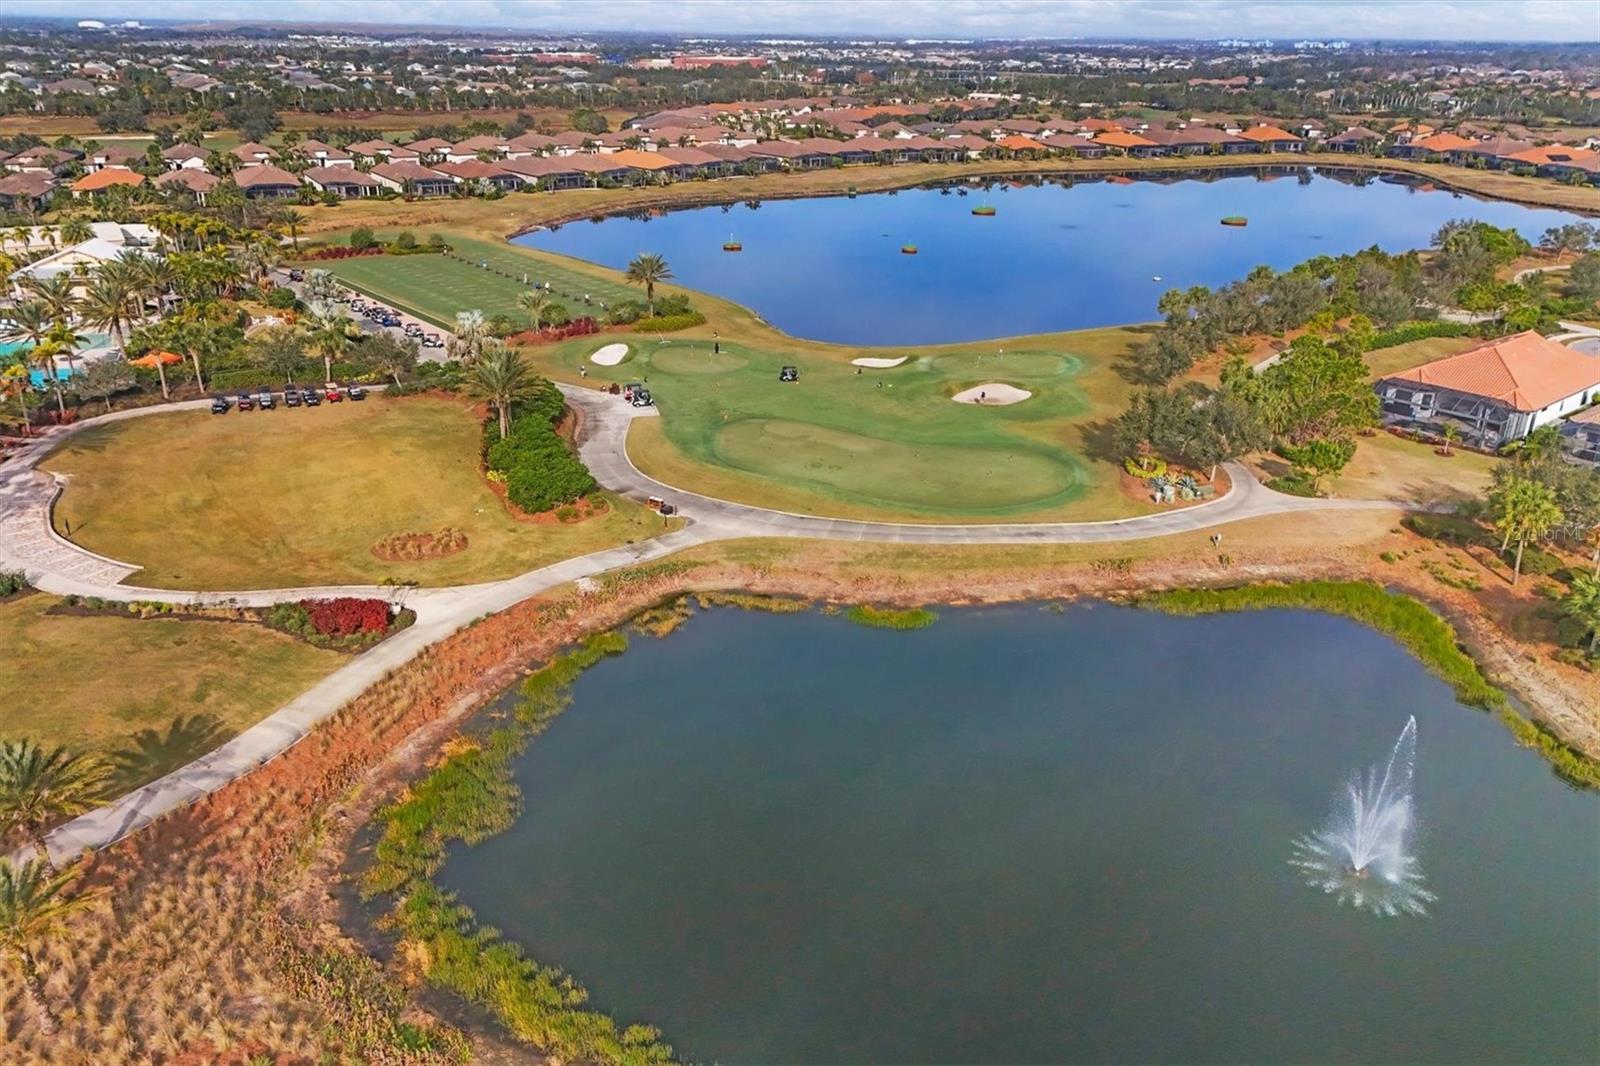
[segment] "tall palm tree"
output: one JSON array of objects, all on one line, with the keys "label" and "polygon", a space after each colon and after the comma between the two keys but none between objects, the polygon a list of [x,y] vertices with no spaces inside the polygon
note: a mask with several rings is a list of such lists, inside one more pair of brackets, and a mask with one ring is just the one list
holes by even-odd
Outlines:
[{"label": "tall palm tree", "polygon": [[550,294],[545,290],[538,288],[533,288],[520,293],[516,300],[517,304],[529,317],[531,327],[536,333],[541,327],[544,314],[549,310],[552,300]]},{"label": "tall palm tree", "polygon": [[352,341],[351,332],[352,322],[335,304],[315,303],[310,306],[307,316],[302,321],[307,334],[307,349],[323,358],[325,366],[324,382],[332,380],[331,364],[348,351]]},{"label": "tall palm tree", "polygon": [[17,304],[7,311],[4,333],[0,333],[0,339],[16,342],[24,342],[35,347],[44,341],[54,320],[47,305],[42,300],[32,299]]},{"label": "tall palm tree", "polygon": [[165,313],[167,297],[176,281],[176,273],[170,263],[164,258],[141,256],[130,260],[137,279],[137,289],[140,294],[140,319],[144,318],[143,305],[145,293],[156,302],[158,314]]},{"label": "tall palm tree", "polygon": [[114,276],[108,278],[102,271],[102,276],[86,290],[81,302],[81,313],[86,323],[94,328],[104,330],[114,337],[119,348],[125,348],[126,340],[124,327],[132,321],[129,312],[130,297],[133,290],[131,284]]},{"label": "tall palm tree", "polygon": [[71,317],[76,308],[77,298],[75,292],[78,280],[65,272],[48,278],[30,277],[24,281],[24,285],[36,299],[45,304],[53,320],[64,321]]},{"label": "tall palm tree", "polygon": [[291,238],[293,250],[299,252],[298,237],[301,228],[307,220],[307,215],[293,208],[282,208],[277,215],[277,220]]},{"label": "tall palm tree", "polygon": [[302,292],[308,303],[333,303],[339,288],[338,283],[332,272],[325,269],[312,269],[307,273]]},{"label": "tall palm tree", "polygon": [[448,345],[447,352],[449,356],[463,363],[471,364],[479,357],[488,339],[487,324],[482,312],[474,309],[457,313],[455,331]]},{"label": "tall palm tree", "polygon": [[1514,477],[1495,490],[1491,502],[1496,512],[1495,529],[1503,534],[1502,555],[1514,539],[1517,545],[1512,584],[1518,584],[1525,546],[1528,541],[1542,539],[1561,522],[1563,516],[1552,489],[1540,482],[1525,477]]},{"label": "tall palm tree", "polygon": [[38,969],[36,951],[41,943],[60,933],[71,915],[92,905],[100,895],[97,890],[72,894],[67,890],[77,874],[73,870],[56,875],[45,862],[29,861],[19,866],[8,860],[0,860],[0,949],[16,959],[22,974],[23,991],[40,1033],[49,1038],[57,1032],[58,1023],[46,1000]]},{"label": "tall palm tree", "polygon": [[634,258],[628,265],[626,273],[627,280],[635,284],[640,284],[645,288],[649,313],[654,314],[654,290],[656,285],[672,279],[673,275],[662,255],[650,253],[642,253]]},{"label": "tall palm tree", "polygon": [[1574,575],[1570,592],[1561,603],[1566,615],[1585,627],[1589,635],[1589,651],[1592,656],[1600,651],[1600,577],[1581,573]]},{"label": "tall palm tree", "polygon": [[536,380],[520,353],[498,341],[492,340],[486,343],[468,382],[472,394],[493,406],[498,416],[500,439],[505,439],[509,432],[510,409],[515,402],[527,396],[536,385]]},{"label": "tall palm tree", "polygon": [[0,370],[0,397],[14,397],[17,401],[23,424],[25,437],[31,435],[31,422],[28,405],[31,387],[26,366],[19,362],[7,366]]},{"label": "tall palm tree", "polygon": [[70,245],[78,244],[93,238],[93,232],[88,219],[80,215],[69,218],[62,222],[60,228],[60,236],[62,241]]},{"label": "tall palm tree", "polygon": [[15,832],[49,864],[49,858],[43,835],[45,826],[62,817],[74,816],[93,808],[103,797],[108,777],[105,765],[88,756],[75,755],[61,747],[45,749],[33,741],[25,739],[0,743],[0,825],[8,832]]}]

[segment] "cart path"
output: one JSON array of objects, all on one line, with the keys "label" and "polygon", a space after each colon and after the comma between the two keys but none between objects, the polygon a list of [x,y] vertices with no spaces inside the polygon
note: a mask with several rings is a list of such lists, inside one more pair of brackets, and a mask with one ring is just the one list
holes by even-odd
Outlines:
[{"label": "cart path", "polygon": [[662,495],[678,505],[687,521],[682,529],[649,540],[575,557],[507,579],[464,586],[425,589],[369,586],[194,591],[145,588],[121,582],[138,572],[136,565],[95,555],[54,533],[50,512],[62,481],[36,467],[64,438],[93,426],[175,411],[208,409],[207,399],[120,411],[54,429],[16,450],[0,469],[0,567],[23,570],[30,584],[51,594],[216,605],[266,606],[287,600],[344,595],[379,597],[416,610],[416,623],[356,658],[211,753],[51,832],[47,844],[56,862],[66,861],[87,848],[100,849],[167,813],[211,793],[285,751],[387,673],[474,620],[561,585],[669,555],[694,545],[734,538],[771,536],[928,544],[1084,543],[1140,539],[1189,532],[1271,514],[1348,509],[1404,509],[1391,502],[1308,499],[1280,494],[1263,487],[1243,465],[1228,464],[1232,490],[1209,503],[1133,518],[1099,522],[972,525],[865,522],[795,514],[723,500],[668,486],[641,473],[627,454],[627,431],[636,417],[656,417],[655,409],[637,410],[620,398],[593,389],[560,386],[584,420],[578,451],[603,487],[635,500]]}]

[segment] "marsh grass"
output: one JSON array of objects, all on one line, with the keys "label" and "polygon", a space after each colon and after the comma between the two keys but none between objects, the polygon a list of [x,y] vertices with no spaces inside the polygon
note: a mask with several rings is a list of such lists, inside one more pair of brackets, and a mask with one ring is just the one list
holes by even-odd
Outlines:
[{"label": "marsh grass", "polygon": [[877,607],[869,605],[855,605],[845,612],[845,617],[856,624],[877,628],[897,630],[916,630],[929,627],[937,621],[938,614],[925,608],[898,609]]},{"label": "marsh grass", "polygon": [[528,959],[519,946],[478,923],[474,913],[432,882],[450,842],[475,843],[508,827],[520,811],[520,793],[512,778],[512,760],[570,704],[570,685],[589,667],[628,648],[624,634],[613,631],[594,635],[524,679],[512,721],[473,741],[460,744],[403,798],[380,814],[383,831],[373,862],[361,878],[363,896],[394,895],[399,898],[385,923],[404,938],[409,955],[420,960],[427,980],[489,1010],[511,1033],[560,1059],[629,1064],[671,1061],[672,1051],[649,1026],[620,1027],[608,1016],[587,1007],[587,990],[563,971]]},{"label": "marsh grass", "polygon": [[1179,615],[1190,616],[1229,611],[1284,609],[1307,609],[1345,616],[1375,629],[1397,641],[1433,673],[1452,686],[1459,701],[1494,713],[1521,744],[1535,749],[1551,763],[1557,775],[1577,786],[1600,790],[1600,763],[1567,745],[1547,729],[1519,713],[1505,695],[1484,676],[1476,661],[1461,648],[1454,627],[1419,601],[1366,582],[1308,581],[1289,584],[1252,585],[1218,589],[1179,589],[1142,594],[1131,599],[1135,605]]}]

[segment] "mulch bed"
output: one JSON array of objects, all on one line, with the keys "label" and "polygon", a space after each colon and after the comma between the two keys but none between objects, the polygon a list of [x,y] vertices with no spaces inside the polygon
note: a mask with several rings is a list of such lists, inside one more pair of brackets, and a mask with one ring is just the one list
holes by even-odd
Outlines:
[{"label": "mulch bed", "polygon": [[388,536],[376,543],[370,551],[378,559],[389,562],[403,562],[429,560],[447,557],[465,551],[470,544],[466,533],[451,526],[434,532],[401,533]]}]

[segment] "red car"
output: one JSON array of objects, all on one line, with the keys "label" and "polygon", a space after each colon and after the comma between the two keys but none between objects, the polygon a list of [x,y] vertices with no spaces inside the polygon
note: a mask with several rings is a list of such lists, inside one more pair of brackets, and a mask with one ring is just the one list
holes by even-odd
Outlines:
[{"label": "red car", "polygon": [[336,386],[330,386],[325,391],[324,398],[331,403],[339,403],[343,401],[344,397],[344,393]]}]

